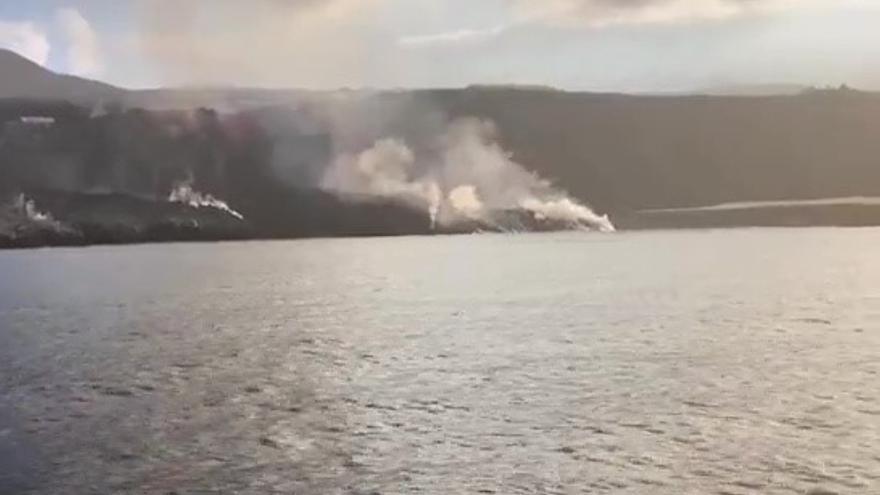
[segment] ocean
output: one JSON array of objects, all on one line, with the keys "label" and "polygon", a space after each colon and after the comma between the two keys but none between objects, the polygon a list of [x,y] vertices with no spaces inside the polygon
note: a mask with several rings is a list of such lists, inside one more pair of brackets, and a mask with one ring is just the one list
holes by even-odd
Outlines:
[{"label": "ocean", "polygon": [[880,494],[880,253],[880,229],[809,228],[410,237],[61,248],[0,252],[0,493],[77,494],[411,494],[493,493],[504,494]]}]

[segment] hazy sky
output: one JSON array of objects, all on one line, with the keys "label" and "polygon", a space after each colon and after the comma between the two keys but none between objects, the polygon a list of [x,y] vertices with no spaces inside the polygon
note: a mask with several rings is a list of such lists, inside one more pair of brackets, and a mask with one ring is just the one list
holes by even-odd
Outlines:
[{"label": "hazy sky", "polygon": [[172,85],[230,84],[248,86],[327,88],[350,87],[439,87],[499,83],[540,84],[572,89],[627,91],[672,91],[743,84],[794,83],[822,85],[847,83],[859,87],[880,89],[880,0],[129,0],[4,0],[0,2],[0,46],[13,49],[53,69],[98,78],[129,87]]}]

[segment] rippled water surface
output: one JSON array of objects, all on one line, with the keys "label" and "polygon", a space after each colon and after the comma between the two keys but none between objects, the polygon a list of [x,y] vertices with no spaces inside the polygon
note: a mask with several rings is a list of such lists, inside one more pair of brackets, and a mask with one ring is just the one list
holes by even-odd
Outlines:
[{"label": "rippled water surface", "polygon": [[880,493],[880,230],[807,229],[409,238],[158,245],[0,252],[0,493],[145,493],[149,494],[264,493],[462,493],[785,494]]}]

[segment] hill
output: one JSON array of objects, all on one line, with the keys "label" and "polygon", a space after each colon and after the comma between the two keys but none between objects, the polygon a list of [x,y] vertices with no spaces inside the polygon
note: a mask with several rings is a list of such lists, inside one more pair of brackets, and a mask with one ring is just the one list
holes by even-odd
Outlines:
[{"label": "hill", "polygon": [[493,90],[453,90],[418,93],[418,97],[452,116],[478,115],[496,122],[504,146],[514,154],[515,159],[604,211],[701,206],[740,201],[794,200],[852,196],[880,196],[880,139],[880,94],[847,90],[811,92],[792,96],[745,97],[696,96],[664,97]]},{"label": "hill", "polygon": [[25,58],[10,50],[0,49],[0,98],[48,99],[53,100],[65,100],[79,102],[91,102],[106,98],[114,98],[122,95],[124,90],[101,82],[53,72]]},{"label": "hill", "polygon": [[[142,232],[168,232],[167,222],[146,214],[152,201],[164,212],[171,189],[182,182],[224,200],[245,216],[247,229],[230,233],[223,223],[214,232],[221,236],[256,236],[273,237],[431,233],[427,213],[389,196],[355,201],[323,186],[328,171],[341,163],[372,171],[387,169],[406,179],[409,172],[447,179],[482,164],[468,160],[475,155],[507,163],[507,157],[627,227],[779,225],[880,225],[880,209],[874,205],[806,204],[725,210],[690,208],[729,203],[793,201],[854,197],[880,197],[880,94],[847,89],[807,91],[791,95],[754,96],[597,94],[524,87],[478,86],[462,89],[371,91],[313,91],[222,88],[128,91],[93,81],[52,73],[10,52],[0,51],[0,203],[24,192],[51,216],[86,232],[113,216],[91,214],[119,209],[143,224]],[[506,175],[486,179],[474,192],[523,186],[540,189],[544,181],[517,175],[515,167]],[[454,135],[455,123],[477,117],[497,129],[488,143],[483,135]],[[532,230],[548,226],[530,225],[514,212],[497,210],[506,223]],[[111,98],[120,103],[99,114],[93,113],[94,102]],[[391,150],[392,163],[367,166],[357,161],[374,159]],[[494,225],[466,224],[448,225],[448,230],[487,230]],[[190,210],[173,210],[188,222],[207,225]],[[52,116],[52,125],[22,120],[21,116]],[[11,210],[6,223],[15,227],[25,209]],[[412,193],[425,184],[408,183],[396,189]],[[410,159],[415,170],[396,172]],[[447,168],[424,174],[439,163]]]}]

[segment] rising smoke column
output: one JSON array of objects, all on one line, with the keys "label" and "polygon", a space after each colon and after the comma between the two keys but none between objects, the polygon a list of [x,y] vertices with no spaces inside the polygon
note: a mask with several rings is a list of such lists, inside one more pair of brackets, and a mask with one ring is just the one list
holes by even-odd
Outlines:
[{"label": "rising smoke column", "polygon": [[426,210],[430,217],[432,227],[436,225],[442,200],[442,193],[438,184],[428,177],[414,177],[415,154],[402,140],[385,138],[378,141],[370,148],[358,154],[345,154],[337,158],[326,173],[322,185],[326,189],[347,194],[393,198]]},{"label": "rising smoke column", "polygon": [[561,223],[570,228],[584,228],[612,232],[614,228],[606,216],[600,216],[513,160],[497,141],[495,125],[490,122],[473,118],[463,118],[452,122],[427,146],[417,152],[400,138],[383,138],[359,153],[346,153],[336,158],[326,172],[321,187],[342,194],[392,198],[425,209],[431,218],[432,225],[451,225],[463,220],[474,220],[497,225],[503,211],[519,211],[529,213],[536,221]]}]

